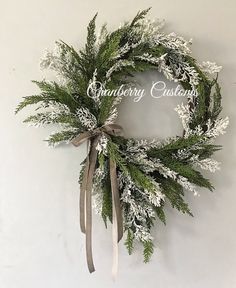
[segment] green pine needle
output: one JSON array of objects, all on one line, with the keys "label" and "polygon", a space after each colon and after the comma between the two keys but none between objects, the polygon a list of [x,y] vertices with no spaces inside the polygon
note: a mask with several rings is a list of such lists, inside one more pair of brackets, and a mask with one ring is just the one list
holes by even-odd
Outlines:
[{"label": "green pine needle", "polygon": [[152,241],[144,241],[143,244],[143,251],[144,263],[148,263],[150,261],[151,257],[154,252],[154,246]]},{"label": "green pine needle", "polygon": [[30,105],[38,104],[38,103],[47,101],[43,96],[39,95],[31,95],[33,96],[29,96],[23,97],[24,100],[20,102],[15,111],[16,114],[24,108]]},{"label": "green pine needle", "polygon": [[102,194],[103,192],[102,199],[102,217],[104,221],[105,226],[107,227],[107,220],[109,220],[112,224],[112,195],[111,190],[110,179],[106,179],[105,183],[104,181],[103,189]]},{"label": "green pine needle", "polygon": [[127,237],[124,244],[125,244],[126,247],[129,255],[131,255],[134,249],[134,235],[132,230],[130,229],[128,229],[127,232]]},{"label": "green pine needle", "polygon": [[71,140],[78,135],[78,132],[74,131],[67,130],[59,132],[50,135],[48,139],[44,141],[48,142],[49,147],[50,146],[54,146],[62,142],[67,142]]},{"label": "green pine needle", "polygon": [[133,25],[134,27],[136,23],[143,19],[144,19],[148,12],[150,11],[151,7],[150,8],[140,11],[139,10],[136,16],[135,16],[130,25],[132,27]]}]

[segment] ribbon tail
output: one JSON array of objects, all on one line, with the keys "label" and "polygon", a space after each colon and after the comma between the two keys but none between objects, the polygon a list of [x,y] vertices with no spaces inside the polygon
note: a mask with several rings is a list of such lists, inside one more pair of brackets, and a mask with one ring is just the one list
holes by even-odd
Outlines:
[{"label": "ribbon tail", "polygon": [[93,175],[94,175],[97,158],[97,152],[96,148],[98,140],[98,138],[94,138],[96,139],[92,140],[89,157],[89,167],[87,180],[86,191],[86,228],[85,232],[86,238],[86,249],[87,263],[90,274],[91,273],[95,271],[94,262],[93,264],[92,245],[92,195]]},{"label": "ribbon tail", "polygon": [[123,235],[123,224],[121,210],[120,205],[119,192],[117,180],[116,167],[116,163],[111,158],[110,161],[110,178],[111,182],[112,198],[112,209],[113,215],[112,213],[113,224],[112,228],[113,242],[113,257],[112,276],[115,280],[118,272],[118,243],[121,239]]},{"label": "ribbon tail", "polygon": [[121,209],[120,205],[120,201],[118,185],[117,178],[116,168],[116,164],[114,160],[110,159],[110,176],[112,193],[112,197],[114,209],[113,211],[116,213],[116,222],[112,224],[118,225],[117,226],[117,242],[118,242],[122,239],[123,235],[123,222]]},{"label": "ribbon tail", "polygon": [[82,233],[85,233],[86,229],[85,220],[85,201],[86,189],[88,178],[89,167],[90,165],[89,160],[89,156],[88,154],[86,160],[85,169],[83,175],[83,177],[80,189],[80,226]]},{"label": "ribbon tail", "polygon": [[[112,232],[113,244],[113,255],[112,272],[112,276],[113,280],[116,280],[118,272],[118,256],[119,258],[118,243],[117,239],[118,237],[118,229],[117,224],[116,226],[117,220],[116,214],[117,213],[113,212],[112,220],[113,220]],[[115,211],[115,208],[113,204],[113,211]]]}]

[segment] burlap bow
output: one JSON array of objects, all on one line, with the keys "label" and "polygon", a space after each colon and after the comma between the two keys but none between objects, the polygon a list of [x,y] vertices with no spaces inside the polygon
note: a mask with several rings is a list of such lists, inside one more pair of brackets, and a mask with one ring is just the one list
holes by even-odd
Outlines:
[{"label": "burlap bow", "polygon": [[[80,189],[80,224],[81,230],[86,236],[86,250],[87,262],[88,268],[91,273],[95,271],[93,260],[92,249],[92,194],[93,178],[96,166],[98,152],[96,148],[100,138],[104,133],[109,137],[113,135],[117,136],[121,134],[123,130],[122,127],[116,124],[109,124],[95,129],[92,131],[88,131],[84,132],[76,137],[71,141],[73,145],[77,147],[86,140],[89,141],[89,149],[84,170],[83,177]],[[112,198],[112,209],[113,231],[113,266],[112,273],[114,277],[117,273],[118,259],[118,243],[121,239],[123,235],[123,223],[119,196],[119,192],[117,180],[116,164],[114,160],[110,158],[109,161],[110,175]]]}]

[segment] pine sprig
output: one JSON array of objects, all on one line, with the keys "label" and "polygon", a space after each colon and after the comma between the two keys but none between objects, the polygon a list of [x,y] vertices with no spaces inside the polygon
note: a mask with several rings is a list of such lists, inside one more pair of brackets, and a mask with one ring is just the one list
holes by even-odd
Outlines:
[{"label": "pine sprig", "polygon": [[54,133],[49,136],[48,139],[44,140],[48,143],[49,146],[54,146],[63,142],[68,142],[78,135],[79,131],[64,130],[64,131]]},{"label": "pine sprig", "polygon": [[109,180],[111,179],[106,179],[106,181],[104,181],[103,189],[102,193],[102,212],[101,214],[104,221],[105,226],[107,227],[107,223],[108,219],[112,224],[112,197],[110,181]]},{"label": "pine sprig", "polygon": [[48,104],[49,100],[50,99],[44,99],[46,98],[41,95],[31,95],[33,96],[29,96],[23,97],[24,100],[19,103],[15,111],[16,114],[24,108],[30,105],[34,105],[39,103],[42,102]]},{"label": "pine sprig", "polygon": [[133,253],[134,247],[134,235],[132,230],[130,229],[128,229],[127,232],[127,237],[124,243],[127,249],[129,255],[131,255]]},{"label": "pine sprig", "polygon": [[171,179],[167,179],[162,177],[160,177],[161,185],[163,193],[165,194],[167,198],[170,202],[173,208],[175,208],[185,214],[186,213],[190,215],[190,216],[194,216],[193,215],[190,210],[187,203],[185,202],[183,198],[184,194],[183,187],[175,181]]},{"label": "pine sprig", "polygon": [[139,11],[132,21],[130,25],[132,27],[136,25],[137,23],[138,22],[143,19],[144,19],[148,12],[150,11],[151,7],[150,8],[140,11]]},{"label": "pine sprig", "polygon": [[120,152],[119,153],[119,148],[117,144],[116,144],[109,140],[107,150],[108,148],[109,157],[115,161],[117,165],[121,170],[123,172],[126,174],[128,173],[127,164],[125,160],[122,156]]},{"label": "pine sprig", "polygon": [[164,203],[162,206],[158,207],[153,207],[153,209],[154,209],[156,213],[158,218],[159,218],[161,222],[166,225],[166,218],[165,213],[163,209]]},{"label": "pine sprig", "polygon": [[105,40],[101,45],[98,50],[97,55],[97,60],[96,58],[98,70],[98,77],[102,77],[106,72],[115,62],[114,56],[116,55],[118,50],[120,47],[120,43],[122,35],[122,31],[118,30],[117,31],[112,33],[112,34],[107,35],[106,39]]},{"label": "pine sprig", "polygon": [[159,148],[152,148],[148,151],[148,155],[151,157],[155,157],[157,158],[164,153],[166,153],[169,155],[174,153],[179,150],[188,149],[186,148],[190,149],[195,145],[202,142],[201,141],[204,139],[204,136],[198,135],[192,135],[187,138],[179,137],[175,138],[167,144]]},{"label": "pine sprig", "polygon": [[39,81],[31,81],[34,83],[41,89],[42,96],[44,96],[46,101],[53,101],[65,105],[73,112],[77,109],[78,105],[78,101],[70,94],[66,87],[62,86],[55,82]]},{"label": "pine sprig", "polygon": [[95,50],[96,35],[95,32],[95,23],[97,16],[97,12],[95,15],[89,23],[87,30],[87,42],[85,46],[85,52],[86,50],[87,57],[90,57],[94,58]]},{"label": "pine sprig", "polygon": [[149,176],[148,176],[143,172],[136,166],[132,164],[128,164],[128,170],[130,175],[132,179],[135,183],[137,186],[137,187],[145,189],[149,191],[154,191],[155,189],[155,187]]},{"label": "pine sprig", "polygon": [[152,241],[145,241],[141,244],[143,244],[143,251],[144,263],[148,263],[150,261],[151,257],[154,252],[154,246]]},{"label": "pine sprig", "polygon": [[75,111],[78,105],[78,103],[76,99],[69,93],[65,87],[59,85],[55,82],[39,81],[31,81],[34,83],[39,87],[41,91],[41,95],[26,96],[23,101],[19,104],[16,110],[16,114],[17,113],[24,108],[30,105],[41,103],[45,105],[43,106],[48,108],[49,104],[57,103],[65,105],[73,112]]},{"label": "pine sprig", "polygon": [[189,180],[189,182],[193,183],[201,187],[204,187],[210,190],[211,191],[213,191],[214,188],[208,179],[204,178],[200,172],[196,170],[193,169],[190,165],[191,164],[183,164],[179,162],[174,162],[170,160],[170,163],[168,160],[168,163],[169,164],[165,163],[171,170],[176,171],[176,172]]},{"label": "pine sprig", "polygon": [[212,97],[212,101],[213,105],[212,109],[211,116],[213,120],[216,120],[222,110],[221,101],[222,98],[221,93],[221,89],[218,83],[216,81],[215,86],[215,91]]},{"label": "pine sprig", "polygon": [[69,127],[77,128],[82,130],[83,129],[82,125],[79,121],[78,117],[72,114],[59,113],[47,112],[42,112],[34,115],[32,115],[26,118],[23,122],[26,123],[32,123],[36,125],[47,124],[63,124]]},{"label": "pine sprig", "polygon": [[[83,60],[84,60],[74,48],[63,41],[61,39],[60,41],[56,41],[56,43],[60,48],[61,49],[60,60],[62,62],[64,75],[65,76],[74,84],[76,84],[86,72],[86,71]],[[70,65],[68,68],[68,57],[70,60]],[[74,69],[69,69],[71,68],[72,65]],[[62,72],[59,69],[58,73]]]},{"label": "pine sprig", "polygon": [[95,45],[96,41],[96,37],[95,30],[96,26],[95,23],[97,15],[97,12],[95,15],[89,23],[88,27],[87,28],[87,41],[85,47],[85,51],[81,50],[80,53],[84,66],[86,67],[85,72],[86,77],[88,81],[92,78],[95,68],[96,60],[95,62],[96,52]]}]

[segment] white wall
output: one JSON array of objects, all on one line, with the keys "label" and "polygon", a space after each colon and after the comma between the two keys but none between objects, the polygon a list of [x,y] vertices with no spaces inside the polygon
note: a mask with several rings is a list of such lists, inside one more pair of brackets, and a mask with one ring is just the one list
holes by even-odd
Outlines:
[{"label": "white wall", "polygon": [[[20,0],[0,1],[0,138],[0,288],[24,288],[127,287],[200,288],[236,288],[235,204],[236,200],[235,186],[236,182],[235,172],[236,116],[236,62],[235,1],[205,0],[190,1],[158,0],[107,1],[83,0]],[[111,278],[111,229],[106,231],[101,220],[95,216],[94,223],[94,254],[97,271],[91,275],[87,272],[85,257],[84,237],[80,233],[78,222],[78,197],[79,191],[77,180],[81,162],[85,154],[85,146],[76,149],[71,146],[54,149],[48,149],[42,140],[48,135],[50,129],[39,129],[29,128],[21,123],[28,110],[15,117],[14,108],[23,96],[35,93],[36,89],[30,80],[43,78],[38,66],[38,60],[46,47],[53,48],[53,40],[62,39],[80,48],[84,41],[87,23],[97,11],[99,12],[98,25],[106,21],[112,29],[125,19],[130,19],[138,10],[153,6],[150,14],[154,17],[165,18],[167,22],[167,31],[175,31],[189,38],[194,37],[195,41],[193,46],[194,54],[200,61],[207,60],[215,61],[225,67],[220,77],[224,99],[224,115],[230,115],[231,122],[227,135],[218,140],[224,145],[224,151],[217,154],[217,160],[222,161],[222,171],[209,176],[216,188],[214,193],[202,190],[200,198],[195,198],[191,195],[186,196],[196,217],[184,216],[167,207],[168,222],[166,228],[159,224],[154,232],[156,239],[155,254],[150,264],[142,264],[141,249],[130,258],[122,244],[120,250],[119,276],[115,284]],[[136,105],[129,99],[121,107],[120,123],[125,127],[127,136],[147,137],[156,135],[163,137],[173,135],[181,129],[176,116],[172,111],[175,104],[170,100],[152,100],[146,98]],[[142,81],[149,83],[155,75],[146,74]]]}]

